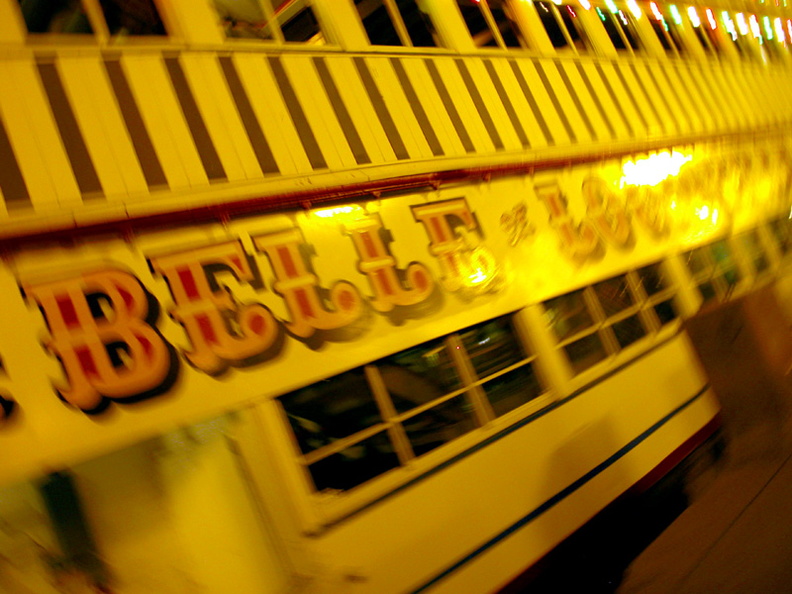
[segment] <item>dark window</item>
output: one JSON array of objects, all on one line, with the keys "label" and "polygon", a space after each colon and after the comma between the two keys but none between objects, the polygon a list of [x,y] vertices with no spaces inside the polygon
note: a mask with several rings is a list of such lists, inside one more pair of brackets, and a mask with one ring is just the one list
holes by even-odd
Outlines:
[{"label": "dark window", "polygon": [[586,329],[594,324],[594,320],[586,304],[583,289],[549,300],[544,303],[545,311],[549,323],[560,340],[567,338]]},{"label": "dark window", "polygon": [[[80,0],[18,0],[28,33],[53,33],[90,34],[94,33],[86,8]],[[99,0],[99,7],[110,35],[129,35],[136,36],[165,35],[166,31],[153,0],[137,0],[133,1],[115,0]]]},{"label": "dark window", "polygon": [[330,444],[339,439],[347,437],[381,422],[382,418],[366,379],[363,368],[358,368],[312,385],[284,396],[280,400],[286,412],[302,452],[307,453]]},{"label": "dark window", "polygon": [[279,398],[302,458],[317,490],[348,490],[398,466],[471,432],[483,423],[507,413],[540,396],[544,391],[532,364],[533,359],[521,342],[508,315],[391,355],[364,367],[347,372],[285,395]]},{"label": "dark window", "polygon": [[393,355],[378,362],[377,365],[390,397],[398,413],[405,413],[416,407],[435,400],[444,395],[460,388],[462,384],[459,374],[446,345],[444,339],[438,339]]}]

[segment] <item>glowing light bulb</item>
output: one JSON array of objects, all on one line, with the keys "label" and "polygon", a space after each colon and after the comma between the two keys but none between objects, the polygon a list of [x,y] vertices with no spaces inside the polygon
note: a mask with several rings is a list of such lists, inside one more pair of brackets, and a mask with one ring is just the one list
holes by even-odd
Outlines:
[{"label": "glowing light bulb", "polygon": [[754,37],[761,39],[761,29],[756,15],[751,15],[749,19],[749,23],[751,31]]},{"label": "glowing light bulb", "polygon": [[619,12],[618,8],[613,1],[614,0],[605,0],[606,5],[609,10],[612,14],[615,14]]},{"label": "glowing light bulb", "polygon": [[688,7],[688,15],[694,28],[698,28],[701,24],[700,19],[694,7],[690,6],[692,7]]},{"label": "glowing light bulb", "polygon": [[663,17],[659,10],[658,6],[655,2],[651,2],[650,4],[650,8],[653,15],[657,21],[662,21]]},{"label": "glowing light bulb", "polygon": [[763,23],[765,31],[765,34],[768,40],[772,40],[774,38],[773,31],[773,27],[770,18],[767,16],[763,16]]},{"label": "glowing light bulb", "polygon": [[642,15],[642,12],[636,1],[637,0],[627,0],[627,6],[630,11],[636,19],[640,19]]},{"label": "glowing light bulb", "polygon": [[591,6],[589,0],[579,0],[580,5],[586,10],[590,10]]},{"label": "glowing light bulb", "polygon": [[779,16],[774,21],[774,25],[776,36],[780,43],[786,43],[786,37],[782,20]]},{"label": "glowing light bulb", "polygon": [[736,15],[736,19],[739,32],[742,35],[747,35],[750,30],[747,23],[744,13],[739,13]]},{"label": "glowing light bulb", "polygon": [[692,156],[673,151],[673,153],[666,152],[654,154],[646,158],[625,162],[623,166],[623,176],[621,180],[621,185],[656,186],[667,178],[676,176],[684,164],[692,160]]},{"label": "glowing light bulb", "polygon": [[695,209],[695,213],[701,221],[707,220],[710,216],[710,211],[708,205],[704,205]]},{"label": "glowing light bulb", "polygon": [[669,11],[671,15],[672,19],[676,25],[683,25],[683,20],[679,11],[676,5],[669,5]]},{"label": "glowing light bulb", "polygon": [[721,15],[723,21],[727,31],[731,34],[733,40],[737,40],[737,32],[733,21],[727,11],[723,11]]},{"label": "glowing light bulb", "polygon": [[709,23],[712,30],[715,30],[717,27],[717,23],[715,19],[714,14],[711,9],[706,9],[705,13]]}]

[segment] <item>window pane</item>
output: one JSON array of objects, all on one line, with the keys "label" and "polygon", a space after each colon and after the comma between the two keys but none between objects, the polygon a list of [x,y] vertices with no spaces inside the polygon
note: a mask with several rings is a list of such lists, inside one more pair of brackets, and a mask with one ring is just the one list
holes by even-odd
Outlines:
[{"label": "window pane", "polygon": [[729,286],[733,287],[740,281],[741,277],[740,272],[736,269],[731,269],[724,272],[721,276],[726,282]]},{"label": "window pane", "polygon": [[543,390],[537,378],[533,368],[529,363],[482,385],[491,404],[496,416],[500,416],[526,403],[542,394]]},{"label": "window pane", "polygon": [[770,228],[777,242],[779,249],[783,254],[787,253],[792,245],[792,234],[790,234],[790,221],[786,217],[781,219],[778,219],[770,223]]},{"label": "window pane", "polygon": [[398,9],[414,47],[433,47],[437,45],[435,28],[428,14],[422,11],[414,0],[397,0]]},{"label": "window pane", "polygon": [[564,349],[569,359],[575,373],[579,373],[608,357],[598,333],[593,334],[567,345]]},{"label": "window pane", "polygon": [[44,0],[19,0],[21,10],[27,29],[29,33],[63,33],[92,34],[93,30],[79,0],[48,1]]},{"label": "window pane", "polygon": [[306,6],[304,0],[294,0],[282,3],[274,12],[285,41],[315,44],[324,44],[325,40],[316,18],[310,6]]},{"label": "window pane", "polygon": [[624,348],[642,338],[646,335],[646,331],[638,315],[635,315],[613,324],[611,327],[621,348]]},{"label": "window pane", "polygon": [[214,5],[219,16],[226,36],[232,38],[246,38],[273,39],[272,30],[257,0],[241,0],[237,1],[227,0],[214,0]]},{"label": "window pane", "polygon": [[403,422],[403,426],[406,432],[416,456],[426,453],[476,428],[472,407],[469,403],[467,396],[463,394],[436,406]]},{"label": "window pane", "polygon": [[621,25],[622,31],[632,49],[636,50],[640,48],[639,38],[636,25],[635,18],[631,13],[619,10],[618,14],[619,24]]},{"label": "window pane", "polygon": [[505,0],[489,0],[488,5],[504,41],[506,47],[521,47],[520,38],[521,36],[517,24],[513,22],[509,16]]},{"label": "window pane", "polygon": [[110,35],[165,35],[166,31],[156,8],[152,0],[128,0],[122,1],[100,2]]},{"label": "window pane", "polygon": [[545,2],[535,2],[534,5],[551,42],[555,48],[567,47],[569,44],[558,21],[555,16],[552,5]]},{"label": "window pane", "polygon": [[497,42],[483,14],[478,2],[475,0],[457,0],[460,11],[476,47],[497,46]]},{"label": "window pane", "polygon": [[460,335],[466,351],[469,356],[479,378],[482,379],[500,370],[515,364],[525,359],[526,355],[508,317],[503,317],[464,331]]},{"label": "window pane", "polygon": [[717,268],[723,270],[734,267],[734,261],[728,244],[724,241],[717,241],[710,245],[710,252]]},{"label": "window pane", "polygon": [[366,380],[363,368],[358,368],[312,385],[281,397],[280,401],[286,412],[302,452],[307,453],[324,446],[340,438],[346,437],[381,422],[382,418]]},{"label": "window pane", "polygon": [[316,489],[320,491],[325,489],[346,490],[354,487],[390,470],[399,466],[399,461],[386,432],[382,432],[371,437],[317,462],[309,466],[309,470],[314,482]]},{"label": "window pane", "polygon": [[669,299],[654,306],[654,310],[660,321],[661,325],[664,325],[676,319],[677,315],[676,309],[673,303],[673,299]]},{"label": "window pane", "polygon": [[711,281],[708,281],[703,283],[698,286],[704,301],[707,302],[715,298],[717,295],[716,289]]},{"label": "window pane", "polygon": [[639,275],[646,294],[650,296],[668,288],[668,285],[660,263],[654,264],[642,268],[637,271]]},{"label": "window pane", "polygon": [[655,19],[650,19],[650,22],[657,37],[663,48],[668,52],[673,52],[675,48],[672,44],[670,36],[667,31],[665,21],[659,21]]},{"label": "window pane", "polygon": [[614,46],[618,50],[623,50],[628,48],[620,33],[621,28],[616,21],[616,16],[608,12],[604,12],[598,8],[596,10],[602,21],[605,29]]},{"label": "window pane", "polygon": [[376,364],[397,411],[403,413],[440,397],[461,387],[461,382],[455,365],[442,339],[441,339],[398,353],[382,360]]},{"label": "window pane", "polygon": [[752,262],[756,272],[761,272],[765,270],[769,267],[769,262],[762,247],[760,239],[757,232],[755,230],[746,233],[741,236],[741,239],[743,246]]},{"label": "window pane", "polygon": [[791,243],[792,236],[789,231],[790,223],[789,219],[785,218],[777,219],[770,224],[770,231],[772,231],[779,249],[782,254],[788,253]]},{"label": "window pane", "polygon": [[573,335],[593,325],[594,321],[586,305],[582,289],[574,292],[551,299],[544,303],[546,318],[557,336],[561,340]]},{"label": "window pane", "polygon": [[592,285],[606,316],[609,317],[635,304],[634,299],[630,290],[625,276],[620,276]]},{"label": "window pane", "polygon": [[390,15],[382,0],[356,0],[355,4],[368,36],[371,44],[376,45],[399,46],[403,45],[394,26]]},{"label": "window pane", "polygon": [[582,25],[578,19],[577,13],[577,9],[571,5],[563,4],[558,6],[558,10],[566,29],[578,51],[585,51],[590,45],[588,38]]},{"label": "window pane", "polygon": [[704,271],[710,267],[710,263],[704,251],[704,248],[697,248],[686,253],[686,263],[691,273],[695,275]]}]

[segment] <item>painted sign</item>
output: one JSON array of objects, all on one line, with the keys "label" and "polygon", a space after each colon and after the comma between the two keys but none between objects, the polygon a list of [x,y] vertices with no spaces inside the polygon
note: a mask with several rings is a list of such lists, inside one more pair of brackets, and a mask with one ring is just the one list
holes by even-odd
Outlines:
[{"label": "painted sign", "polygon": [[[111,238],[82,246],[16,253],[3,270],[20,291],[4,291],[5,313],[18,316],[17,331],[1,339],[5,378],[0,377],[1,439],[15,439],[22,449],[38,440],[34,455],[53,463],[69,450],[89,452],[124,440],[105,438],[110,425],[118,435],[149,434],[164,426],[278,394],[448,332],[491,318],[664,256],[687,244],[725,233],[751,207],[751,222],[789,208],[786,187],[765,183],[767,178],[789,178],[787,164],[774,157],[698,157],[692,152],[678,151],[590,168],[478,183],[381,201],[371,200],[324,209],[261,217],[164,233],[142,233],[131,241]],[[151,401],[143,418],[128,412]]]}]

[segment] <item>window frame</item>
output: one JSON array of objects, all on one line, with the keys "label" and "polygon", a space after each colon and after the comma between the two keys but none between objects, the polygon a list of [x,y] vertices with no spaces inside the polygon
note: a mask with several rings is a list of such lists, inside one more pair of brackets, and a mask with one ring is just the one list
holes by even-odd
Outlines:
[{"label": "window frame", "polygon": [[[569,379],[576,381],[580,378],[587,378],[605,365],[621,359],[625,352],[627,357],[637,349],[643,348],[660,335],[665,335],[665,328],[675,328],[680,318],[680,312],[676,302],[677,289],[664,269],[664,262],[657,262],[603,279],[562,295],[546,300],[541,303],[550,335],[554,342],[555,349],[563,359],[569,371]],[[548,311],[546,304],[554,299],[580,291],[592,324],[562,338],[558,334],[553,323],[547,319]],[[595,288],[599,284],[621,278],[630,293],[632,303],[615,312],[608,314]],[[568,347],[595,334],[598,338],[604,350],[604,357],[590,364],[578,367],[568,353]],[[622,347],[614,327],[619,323],[636,316],[645,333],[641,336]],[[654,265],[661,267],[661,278],[665,279],[665,286],[660,290],[650,294],[644,287],[640,271]],[[671,300],[675,315],[672,321],[663,323],[656,312],[655,307]]]},{"label": "window frame", "polygon": [[[460,387],[399,414],[388,390],[387,384],[378,367],[392,355],[354,368],[364,370],[367,384],[380,413],[381,421],[366,428],[305,453],[301,449],[282,400],[294,391],[274,398],[282,426],[290,443],[291,457],[299,468],[302,484],[307,494],[332,508],[340,498],[350,505],[366,500],[372,493],[380,493],[460,452],[473,446],[501,427],[548,405],[552,400],[552,389],[537,361],[538,357],[518,319],[520,312],[512,312],[411,347],[415,348],[440,340],[447,352],[460,380]],[[400,462],[397,466],[345,489],[317,489],[309,467],[376,435],[386,433]],[[472,407],[471,416],[475,422],[474,427],[421,454],[414,453],[405,424],[411,419],[458,397],[466,398]],[[462,335],[468,331],[505,318],[510,328],[510,334],[522,349],[520,360],[481,377],[476,371],[470,353],[463,343]],[[486,393],[484,385],[526,366],[531,366],[538,391],[516,407],[497,415]]]},{"label": "window frame", "polygon": [[32,32],[28,30],[20,2],[15,2],[15,8],[19,11],[20,19],[28,41],[39,42],[45,42],[56,37],[61,44],[64,39],[72,39],[76,41],[88,41],[100,45],[109,45],[115,38],[124,37],[124,44],[133,43],[165,43],[173,37],[165,15],[155,0],[151,1],[164,30],[164,34],[135,35],[111,34],[104,11],[101,6],[100,0],[76,0],[76,4],[82,7],[92,31],[81,33],[59,32]]},{"label": "window frame", "polygon": [[[531,49],[529,40],[520,26],[518,22],[506,16],[517,38],[519,46],[511,46],[506,44],[497,21],[489,5],[489,0],[473,0],[473,3],[477,5],[488,28],[492,38],[495,42],[495,46],[481,45],[476,44],[474,35],[470,31],[458,2],[454,3],[460,14],[461,20],[474,45],[478,51],[485,50],[518,51]],[[510,8],[510,0],[505,0],[504,4],[506,8]]]},{"label": "window frame", "polygon": [[[356,5],[354,7],[365,33],[371,47],[396,48],[406,48],[428,50],[446,49],[442,39],[432,19],[432,13],[428,12],[425,13],[431,22],[431,30],[432,36],[435,42],[434,46],[416,46],[413,41],[396,0],[379,0],[385,8],[389,16],[395,31],[401,42],[401,45],[376,44],[372,42],[363,22]],[[416,0],[416,8],[421,9]]]},{"label": "window frame", "polygon": [[[532,3],[542,26],[555,52],[565,52],[569,51],[577,55],[594,53],[594,44],[582,21],[579,27],[575,27],[575,31],[583,47],[579,47],[570,33],[569,28],[561,12],[562,8],[572,7],[573,9],[585,10],[579,3],[576,8],[572,2],[562,1],[560,5],[551,0],[538,0]],[[541,1],[542,8],[552,15],[555,22],[566,42],[566,46],[555,46],[552,41],[552,37],[544,24],[538,4]]]},{"label": "window frame", "polygon": [[[728,301],[734,296],[742,293],[745,285],[750,283],[750,279],[746,275],[739,262],[740,256],[727,237],[722,237],[711,242],[693,248],[681,254],[685,268],[691,280],[694,289],[701,299],[698,310],[704,310]],[[729,250],[731,263],[725,267],[716,261],[712,254],[712,250],[720,244],[724,245]],[[699,270],[694,270],[690,262],[695,258],[703,258],[703,267]],[[701,286],[710,285],[714,291],[713,295],[709,297],[703,292]],[[735,273],[739,276],[734,283],[730,283],[727,277],[729,273]]]},{"label": "window frame", "polygon": [[[254,37],[230,36],[226,33],[222,19],[217,9],[216,3],[211,0],[211,9],[215,14],[218,20],[217,24],[225,43],[243,43],[264,44],[280,46],[288,45],[292,49],[304,47],[314,48],[318,47],[325,48],[334,44],[328,36],[327,28],[323,26],[320,14],[315,8],[311,0],[303,0],[305,7],[310,10],[318,25],[318,29],[321,34],[321,42],[310,41],[294,41],[286,39],[281,25],[278,20],[279,11],[274,8],[271,0],[252,0],[258,7],[272,34],[272,38]],[[301,0],[289,0],[280,7],[284,12]]]}]

